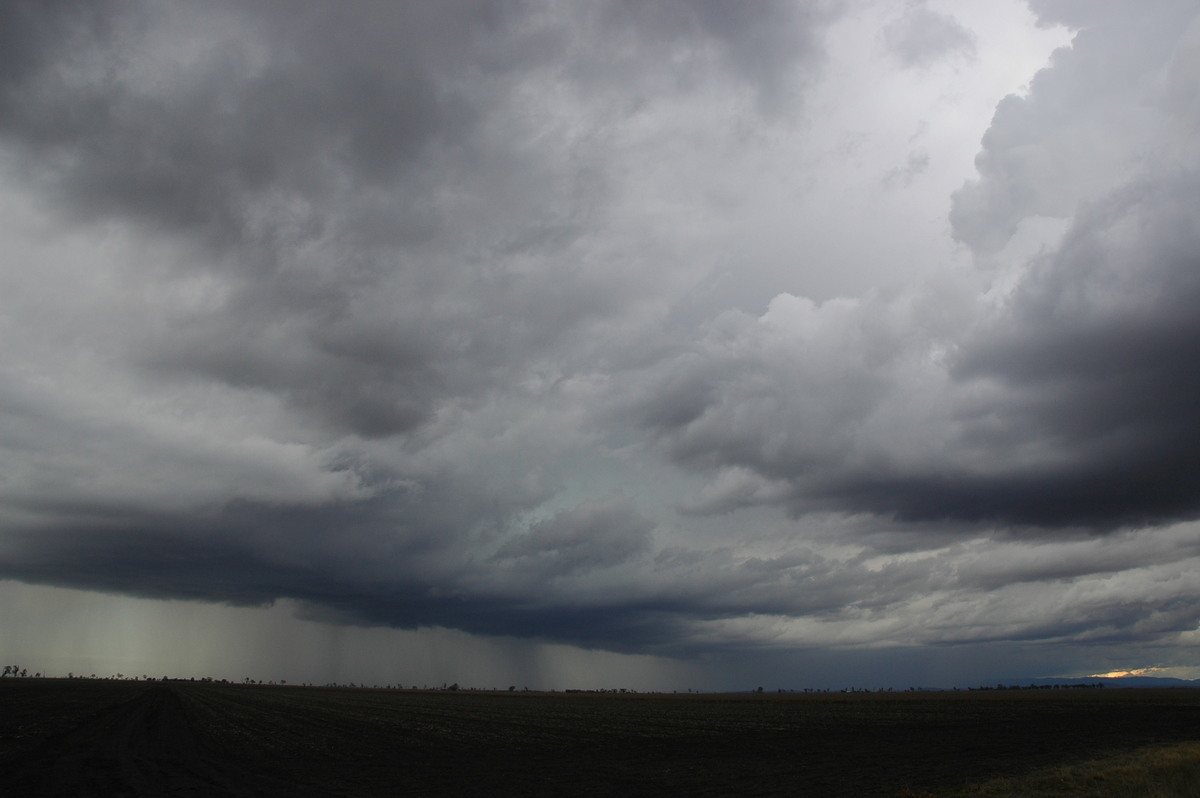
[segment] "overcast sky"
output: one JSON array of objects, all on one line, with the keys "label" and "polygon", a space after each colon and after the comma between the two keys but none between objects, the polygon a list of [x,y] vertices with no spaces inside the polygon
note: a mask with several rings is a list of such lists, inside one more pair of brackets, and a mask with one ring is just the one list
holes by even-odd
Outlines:
[{"label": "overcast sky", "polygon": [[413,683],[738,689],[756,686],[959,684],[1148,667],[1200,677],[1200,72],[1200,10],[1193,0],[773,2],[204,2],[7,0],[0,10],[0,657],[35,670]]}]

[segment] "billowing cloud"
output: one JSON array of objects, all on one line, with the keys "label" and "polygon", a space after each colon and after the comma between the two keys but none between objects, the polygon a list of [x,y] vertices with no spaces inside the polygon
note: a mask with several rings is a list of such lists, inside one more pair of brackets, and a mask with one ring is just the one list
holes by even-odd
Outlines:
[{"label": "billowing cloud", "polygon": [[[756,657],[770,651],[867,651],[923,646],[1099,647],[1174,646],[1196,630],[1197,423],[1196,302],[1200,22],[1189,4],[1032,3],[1038,21],[1073,32],[1020,94],[987,99],[974,173],[967,167],[965,80],[1001,74],[992,28],[1039,36],[1023,7],[948,13],[933,3],[849,11],[839,3],[327,3],[163,5],[8,2],[0,12],[0,239],[0,577],[151,598],[287,606],[324,621],[557,641],[626,652]],[[875,98],[868,71],[892,82]]]},{"label": "billowing cloud", "polygon": [[[867,511],[915,521],[946,520],[1053,527],[1134,525],[1193,517],[1196,467],[1191,355],[1198,331],[1191,318],[1200,241],[1191,208],[1197,195],[1193,130],[1171,102],[1152,109],[1173,120],[1124,132],[1093,123],[1090,138],[1129,155],[1127,160],[1084,154],[1072,133],[1099,103],[1114,110],[1121,102],[1119,90],[1099,91],[1098,76],[1078,63],[1103,60],[1104,46],[1086,32],[1034,81],[1029,98],[1006,98],[984,140],[980,177],[955,197],[954,230],[988,256],[1012,236],[1020,220],[1047,214],[1070,217],[1072,223],[1060,241],[1023,265],[1009,293],[966,295],[947,279],[897,298],[877,296],[823,303],[781,295],[763,317],[728,316],[644,390],[643,422],[675,460],[697,467],[727,469],[707,492],[716,498],[733,473],[741,473],[740,501],[773,501],[802,514],[809,508]],[[1147,48],[1140,76],[1125,75],[1123,86],[1140,86],[1152,75],[1174,75],[1193,55],[1186,26],[1152,62]],[[1023,138],[1007,134],[1016,110],[1052,107],[1052,116],[1027,124]],[[1085,178],[1042,167],[1042,160],[1072,161]],[[1010,198],[984,210],[976,199],[1003,191]],[[1071,203],[1045,207],[1041,197],[1077,193]],[[968,232],[976,224],[997,238],[981,242]],[[993,174],[992,164],[1004,162],[1012,168]],[[1132,92],[1122,98],[1127,105],[1143,98]],[[1061,101],[1079,95],[1079,110]]]},{"label": "billowing cloud", "polygon": [[[975,162],[981,176],[963,187],[956,195],[951,217],[956,238],[985,253],[1005,245],[1023,223],[1038,217],[1070,218],[1085,204],[1142,177],[1153,179],[1193,163],[1197,153],[1188,131],[1195,127],[1193,64],[1197,45],[1193,9],[1186,3],[1156,2],[1155,13],[1133,14],[1120,4],[1089,4],[1089,22],[1076,34],[1071,47],[1055,53],[1051,68],[1039,72],[1026,96],[1008,96],[999,105]],[[1046,3],[1046,19],[1060,19],[1058,10],[1071,4]],[[1079,16],[1078,12],[1064,15],[1070,21]]]}]

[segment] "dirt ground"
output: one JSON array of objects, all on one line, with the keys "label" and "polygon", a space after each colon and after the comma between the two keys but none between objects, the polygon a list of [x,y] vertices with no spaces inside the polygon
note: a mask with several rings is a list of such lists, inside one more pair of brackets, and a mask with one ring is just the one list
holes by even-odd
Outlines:
[{"label": "dirt ground", "polygon": [[873,696],[584,696],[415,692],[139,683],[45,683],[39,687],[0,685],[0,796],[87,796],[662,795],[898,796],[907,791],[933,794],[992,776],[1160,742],[1200,739],[1200,691],[1073,691]]},{"label": "dirt ground", "polygon": [[108,796],[255,796],[286,793],[287,784],[263,776],[200,737],[178,693],[167,686],[153,685],[132,698],[92,714],[71,729],[48,737],[40,746],[7,763],[0,794],[15,796],[77,797]]}]

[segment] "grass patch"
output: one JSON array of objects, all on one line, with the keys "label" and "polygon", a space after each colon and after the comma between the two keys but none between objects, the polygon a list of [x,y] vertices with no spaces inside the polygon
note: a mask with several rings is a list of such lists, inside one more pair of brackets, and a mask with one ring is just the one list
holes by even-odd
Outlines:
[{"label": "grass patch", "polygon": [[995,779],[959,792],[949,793],[947,798],[1120,798],[1193,798],[1200,795],[1200,743],[1190,742],[1166,745],[1150,746],[1112,757],[1041,770],[1020,776]]}]

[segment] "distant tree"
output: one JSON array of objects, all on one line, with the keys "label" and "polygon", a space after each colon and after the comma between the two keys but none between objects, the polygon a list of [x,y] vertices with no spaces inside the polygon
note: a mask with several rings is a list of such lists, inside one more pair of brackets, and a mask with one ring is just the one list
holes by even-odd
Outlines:
[{"label": "distant tree", "polygon": [[23,668],[20,673],[20,676],[23,678],[27,677],[27,669]]},{"label": "distant tree", "polygon": [[0,676],[7,676],[10,674],[11,670],[11,666],[7,665],[5,665],[3,671],[3,672]]}]

